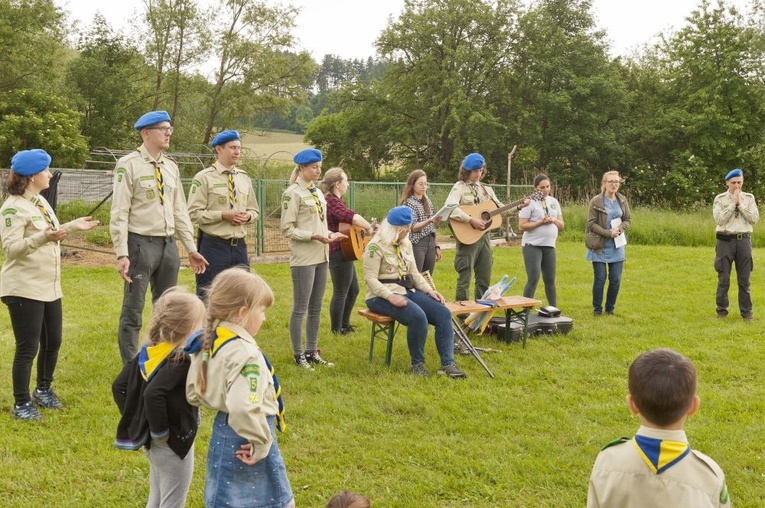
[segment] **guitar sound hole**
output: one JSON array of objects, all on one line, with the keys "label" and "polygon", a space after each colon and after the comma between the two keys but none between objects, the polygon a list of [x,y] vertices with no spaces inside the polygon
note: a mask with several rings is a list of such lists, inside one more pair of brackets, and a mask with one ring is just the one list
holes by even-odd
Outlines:
[{"label": "guitar sound hole", "polygon": [[483,213],[482,211],[480,218],[483,222],[487,222],[491,221],[491,216],[489,212],[484,211]]}]

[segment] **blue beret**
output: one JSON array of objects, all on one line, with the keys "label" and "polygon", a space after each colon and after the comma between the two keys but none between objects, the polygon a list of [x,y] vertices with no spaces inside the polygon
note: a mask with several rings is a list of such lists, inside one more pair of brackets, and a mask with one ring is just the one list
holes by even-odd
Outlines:
[{"label": "blue beret", "polygon": [[405,206],[399,206],[391,209],[387,216],[387,220],[389,224],[396,226],[403,226],[408,225],[412,223],[413,217],[412,211],[409,207]]},{"label": "blue beret", "polygon": [[481,154],[477,153],[472,153],[467,156],[463,161],[462,166],[466,171],[470,171],[474,170],[481,169],[485,166],[485,162],[484,158]]},{"label": "blue beret", "polygon": [[725,176],[725,181],[727,181],[732,178],[737,177],[743,177],[743,170],[737,168],[732,170]]},{"label": "blue beret", "polygon": [[322,161],[323,157],[322,152],[317,149],[313,148],[308,148],[299,152],[295,155],[293,160],[296,164],[300,165],[304,165]]},{"label": "blue beret", "polygon": [[152,111],[141,116],[135,124],[134,128],[139,131],[144,128],[152,126],[166,121],[171,122],[170,115],[165,111]]},{"label": "blue beret", "polygon": [[22,176],[33,176],[43,171],[49,167],[52,159],[48,153],[41,149],[32,149],[18,152],[12,157],[11,168],[14,172]]},{"label": "blue beret", "polygon": [[228,142],[241,139],[238,131],[234,130],[226,130],[221,132],[214,138],[210,144],[211,147],[214,147],[218,145],[224,144]]}]

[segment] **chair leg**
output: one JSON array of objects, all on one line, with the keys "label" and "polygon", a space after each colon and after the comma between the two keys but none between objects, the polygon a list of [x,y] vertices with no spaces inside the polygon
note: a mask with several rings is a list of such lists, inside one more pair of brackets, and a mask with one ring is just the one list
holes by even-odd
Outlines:
[{"label": "chair leg", "polygon": [[395,335],[397,323],[395,321],[387,325],[387,336],[386,359],[386,364],[389,368],[391,362],[392,354],[393,340]]},{"label": "chair leg", "polygon": [[369,361],[372,362],[373,360],[373,354],[375,338],[377,332],[376,328],[377,324],[373,322],[372,321],[371,333],[370,348],[369,357]]}]

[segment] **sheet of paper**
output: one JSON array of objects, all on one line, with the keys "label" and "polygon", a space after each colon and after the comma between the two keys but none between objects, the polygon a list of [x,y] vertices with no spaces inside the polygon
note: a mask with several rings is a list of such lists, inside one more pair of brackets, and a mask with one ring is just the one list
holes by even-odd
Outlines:
[{"label": "sheet of paper", "polygon": [[[623,247],[627,244],[626,234],[623,231],[620,235],[614,238],[614,242],[617,249]],[[620,218],[615,218],[611,220],[611,229],[618,229],[622,222]]]},{"label": "sheet of paper", "polygon": [[435,218],[441,216],[443,220],[448,219],[453,210],[458,206],[456,203],[449,203],[451,204],[446,204],[439,210],[434,215]]}]

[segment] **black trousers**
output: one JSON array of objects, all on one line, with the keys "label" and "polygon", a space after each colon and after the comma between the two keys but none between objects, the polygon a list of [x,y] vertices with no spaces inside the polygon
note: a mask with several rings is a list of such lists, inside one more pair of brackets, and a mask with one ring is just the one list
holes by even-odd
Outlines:
[{"label": "black trousers", "polygon": [[360,288],[354,262],[345,260],[341,249],[330,253],[329,269],[333,285],[333,292],[330,304],[330,309],[331,327],[332,331],[339,331],[343,328],[350,326],[350,319]]},{"label": "black trousers", "polygon": [[12,368],[12,378],[15,403],[19,405],[30,401],[30,385],[32,365],[39,348],[39,357],[37,363],[37,387],[45,389],[51,385],[62,340],[62,303],[61,298],[51,302],[46,302],[13,296],[6,296],[1,299],[8,307],[16,343],[16,348]]}]

